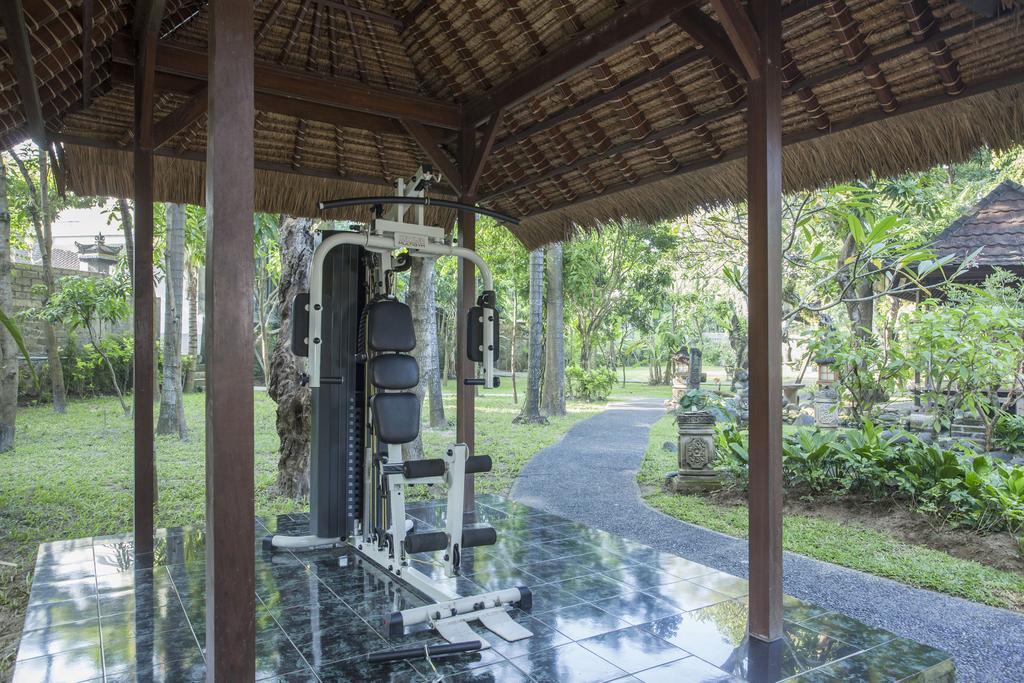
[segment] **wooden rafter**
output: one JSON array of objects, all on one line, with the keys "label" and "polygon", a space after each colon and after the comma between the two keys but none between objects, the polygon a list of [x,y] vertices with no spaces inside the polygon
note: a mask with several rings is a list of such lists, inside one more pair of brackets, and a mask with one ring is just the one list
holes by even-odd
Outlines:
[{"label": "wooden rafter", "polygon": [[859,64],[866,79],[875,95],[880,107],[887,113],[895,111],[898,105],[886,78],[873,55],[847,5],[845,0],[831,0],[826,5],[825,12],[832,23],[834,31],[838,34],[843,52],[850,64]]},{"label": "wooden rafter", "polygon": [[347,14],[352,15],[359,16],[374,24],[391,25],[400,32],[405,28],[402,20],[384,13],[368,10],[364,7],[357,7],[351,4],[337,0],[312,0],[317,4],[322,6],[340,10]]},{"label": "wooden rafter", "polygon": [[[959,94],[964,86],[957,63],[944,40],[936,40],[928,50],[946,93],[952,96]],[[902,4],[904,12],[911,29],[911,33],[915,41],[924,42],[933,36],[937,30],[938,24],[927,0],[903,0]]]},{"label": "wooden rafter", "polygon": [[285,0],[276,0],[268,14],[261,23],[254,36],[254,47],[258,48],[270,30],[276,23],[285,5]]},{"label": "wooden rafter", "polygon": [[489,158],[501,117],[501,112],[496,112],[485,125],[482,139],[477,144],[469,167],[464,170],[464,179],[463,194],[468,196],[475,197],[485,164]]},{"label": "wooden rafter", "polygon": [[322,29],[323,14],[328,11],[323,6],[318,4],[314,12],[314,18],[309,40],[307,52],[306,67],[307,71],[316,71],[320,48],[320,40]]},{"label": "wooden rafter", "polygon": [[[300,117],[344,127],[360,129],[377,133],[406,134],[396,119],[366,113],[356,110],[341,108],[324,103],[300,100],[280,94],[257,92],[255,98],[256,105],[259,110],[288,116]],[[157,89],[189,95],[205,83],[204,79],[193,77],[186,77],[162,73],[158,73],[156,77]],[[132,75],[131,68],[118,64],[114,64],[110,74],[114,83],[131,83]]]},{"label": "wooden rafter", "polygon": [[307,120],[300,118],[297,123],[294,139],[294,144],[291,165],[292,169],[297,169],[301,168],[307,127]]},{"label": "wooden rafter", "polygon": [[282,65],[286,65],[291,55],[291,51],[294,46],[306,16],[311,7],[309,4],[301,4],[294,19],[287,38],[277,58],[278,63]]},{"label": "wooden rafter", "polygon": [[687,7],[672,15],[672,19],[680,28],[701,45],[708,54],[716,58],[739,75],[746,75],[746,68],[731,43],[723,28],[697,7]]},{"label": "wooden rafter", "polygon": [[[258,64],[255,68],[255,85],[257,93],[270,94],[323,105],[397,119],[404,118],[426,125],[457,131],[461,121],[459,109],[456,105],[418,95],[398,92],[342,79],[329,79],[290,69]],[[162,41],[157,48],[156,72],[202,80],[206,79],[207,53]],[[116,64],[133,64],[130,44],[116,37],[113,43],[113,57]]]},{"label": "wooden rafter", "polygon": [[177,134],[197,121],[206,113],[208,101],[208,87],[204,85],[177,109],[154,124],[153,129],[153,141],[154,149],[158,148],[167,142]]},{"label": "wooden rafter", "polygon": [[431,134],[421,125],[412,121],[402,121],[403,128],[422,150],[426,156],[438,169],[453,188],[458,192],[463,186],[462,176],[455,164],[439,146],[439,139]]},{"label": "wooden rafter", "polygon": [[[380,41],[377,35],[377,29],[371,20],[364,18],[365,26],[365,32],[375,56],[386,87],[391,90],[394,86],[394,81],[388,59],[384,53],[381,47]],[[349,12],[349,19],[350,23],[354,23],[354,19]]]},{"label": "wooden rafter", "polygon": [[711,4],[717,16],[741,61],[748,79],[753,80],[760,77],[760,40],[747,12],[736,0],[711,0]]},{"label": "wooden rafter", "polygon": [[431,5],[433,17],[456,55],[470,73],[480,89],[489,90],[492,85],[486,74],[475,57],[469,49],[459,32],[455,30],[453,22],[445,13],[440,3],[435,3]]},{"label": "wooden rafter", "polygon": [[21,0],[3,0],[0,4],[0,18],[4,24],[7,40],[7,48],[14,61],[15,76],[29,135],[41,147],[46,146],[46,133],[40,97],[35,76],[35,64],[32,54],[25,19],[25,15]]},{"label": "wooden rafter", "polygon": [[93,0],[83,0],[81,11],[82,37],[82,57],[81,61],[82,77],[82,106],[87,108],[91,103],[93,67],[92,61],[93,57],[93,31],[94,7]]},{"label": "wooden rafter", "polygon": [[[495,111],[510,107],[588,67],[626,45],[664,25],[672,13],[680,9],[681,0],[641,0],[630,5],[595,27],[573,36],[561,47],[549,52],[529,66],[520,70],[513,76],[467,104],[467,119],[477,125]],[[685,0],[685,4],[690,4],[691,0]]]}]

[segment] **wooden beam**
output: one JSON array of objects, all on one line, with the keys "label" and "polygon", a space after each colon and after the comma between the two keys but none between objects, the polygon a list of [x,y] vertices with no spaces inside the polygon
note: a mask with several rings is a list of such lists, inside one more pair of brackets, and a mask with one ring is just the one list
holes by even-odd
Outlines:
[{"label": "wooden beam", "polygon": [[155,123],[153,129],[153,144],[155,150],[167,142],[179,132],[199,119],[206,113],[208,101],[208,87],[204,84],[193,96],[176,110]]},{"label": "wooden beam", "polygon": [[549,52],[501,83],[466,105],[467,119],[473,126],[478,125],[496,111],[510,107],[585,69],[637,39],[658,29],[668,21],[671,14],[684,5],[692,4],[693,0],[640,0],[630,4],[594,28],[573,36],[561,47]]},{"label": "wooden beam", "polygon": [[[476,371],[475,364],[469,359],[466,351],[467,335],[466,322],[469,308],[476,304],[476,276],[474,264],[465,259],[458,259],[457,290],[456,333],[457,337],[456,386],[456,441],[467,445],[470,455],[475,454],[475,407],[476,387],[467,386],[465,380],[475,377]],[[470,211],[459,211],[457,215],[458,227],[458,246],[475,250],[476,236],[476,214]],[[476,147],[475,126],[467,125],[460,131],[459,148],[459,160],[462,167],[468,169]],[[465,477],[465,510],[475,514],[475,493],[474,476],[468,473]],[[459,200],[468,204],[474,203],[473,197],[463,196]]]},{"label": "wooden beam", "polygon": [[40,97],[35,76],[35,64],[30,45],[22,0],[3,0],[0,4],[0,16],[5,28],[7,49],[13,59],[15,76],[29,135],[39,147],[46,147],[46,133]]},{"label": "wooden beam", "polygon": [[253,346],[252,307],[254,266],[252,244],[255,183],[254,176],[254,65],[253,2],[249,0],[218,0],[211,4],[208,26],[209,64],[209,89],[206,192],[208,222],[206,284],[207,393],[206,398],[206,668],[208,681],[252,681],[255,676],[254,402],[252,370]]},{"label": "wooden beam", "polygon": [[[451,130],[459,130],[461,121],[460,108],[456,105],[411,93],[401,93],[353,81],[331,78],[324,75],[313,75],[306,72],[260,64],[254,67],[256,93],[269,94],[397,119],[403,119]],[[158,72],[191,77],[206,80],[208,54],[186,47],[165,42],[158,45],[156,67]],[[118,63],[130,63],[130,47],[121,35],[113,40],[113,60]]]},{"label": "wooden beam", "polygon": [[[155,93],[155,48],[157,35],[155,30],[139,32],[134,64],[133,173],[134,222],[135,234],[133,283],[134,287],[134,411],[134,549],[136,556],[145,557],[153,553],[154,507],[156,494],[154,432],[155,312],[155,297],[153,285],[154,204],[153,138],[153,117]],[[151,4],[143,2],[138,6]]]},{"label": "wooden beam", "polygon": [[135,4],[132,26],[133,37],[137,40],[141,40],[146,33],[159,33],[160,26],[164,12],[166,0],[138,0]]},{"label": "wooden beam", "polygon": [[92,62],[93,50],[93,29],[94,11],[93,0],[83,0],[81,18],[82,16],[82,107],[88,108],[91,102],[93,66]]},{"label": "wooden beam", "polygon": [[746,76],[747,72],[745,67],[739,56],[731,44],[730,39],[721,26],[712,20],[706,13],[695,7],[687,7],[674,14],[671,19],[685,32],[692,38],[703,46],[706,51],[727,66],[738,75]]},{"label": "wooden beam", "polygon": [[[496,134],[501,118],[501,111],[493,113],[485,125],[481,140],[475,146],[475,150],[468,166],[464,170],[465,179],[464,194],[469,197],[475,197],[485,164],[490,156]],[[475,140],[476,133],[475,128],[472,132],[472,136]]]},{"label": "wooden beam", "polygon": [[748,79],[753,80],[760,78],[761,61],[760,56],[760,40],[747,13],[737,0],[711,0],[711,4],[717,16],[741,61]]},{"label": "wooden beam", "polygon": [[[522,218],[540,215],[590,201],[658,182],[668,178],[714,167],[719,164],[746,158],[747,149],[745,145],[730,150],[718,158],[705,158],[682,165],[670,174],[656,173],[650,174],[635,182],[621,182],[607,187],[597,194],[582,195],[571,201],[553,203],[540,209],[523,214]],[[944,92],[940,94],[903,104],[897,114],[888,114],[879,110],[873,110],[853,119],[833,123],[828,130],[823,131],[812,128],[786,135],[782,140],[785,146],[801,143],[876,123],[887,118],[947,105],[952,98]],[[1024,70],[1013,70],[965,87],[957,99],[964,99],[996,90],[1024,85]],[[507,193],[506,188],[482,197],[480,201],[490,203],[493,199]],[[524,183],[514,189],[524,189],[534,183]]]},{"label": "wooden beam", "polygon": [[[299,100],[280,95],[257,93],[255,99],[257,110],[332,124],[337,126],[398,135],[407,135],[406,131],[399,122],[394,119],[337,107],[322,103]],[[205,87],[206,79],[172,74],[158,73],[156,77],[156,86],[158,90],[190,95],[195,93],[199,87]],[[130,83],[132,78],[132,68],[116,63],[111,66],[111,79],[116,83]],[[424,127],[432,134],[438,129]]]},{"label": "wooden beam", "polygon": [[749,459],[748,513],[749,519],[748,549],[749,559],[748,631],[751,638],[772,643],[783,636],[782,583],[782,301],[782,142],[781,103],[781,0],[767,0],[753,3],[753,16],[760,42],[758,71],[760,77],[749,82],[747,128],[748,250]]},{"label": "wooden beam", "polygon": [[463,188],[463,178],[459,169],[439,146],[439,140],[428,132],[422,125],[412,121],[402,120],[401,122],[404,128],[420,147],[426,155],[457,192]]}]

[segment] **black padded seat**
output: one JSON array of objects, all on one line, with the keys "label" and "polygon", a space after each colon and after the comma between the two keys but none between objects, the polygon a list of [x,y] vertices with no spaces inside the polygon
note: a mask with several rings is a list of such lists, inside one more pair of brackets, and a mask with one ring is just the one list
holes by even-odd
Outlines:
[{"label": "black padded seat", "polygon": [[371,303],[367,309],[366,332],[366,343],[369,350],[375,352],[409,352],[415,348],[416,340],[411,311],[406,304],[393,299],[382,299]]},{"label": "black padded seat", "polygon": [[402,354],[387,354],[371,358],[369,365],[369,374],[371,383],[377,388],[388,390],[401,390],[413,388],[419,383],[419,370],[417,361],[414,357]]},{"label": "black padded seat", "polygon": [[380,441],[386,444],[403,444],[411,442],[418,436],[420,424],[420,402],[414,393],[403,392],[381,393],[373,395],[370,399],[370,405],[374,430]]}]

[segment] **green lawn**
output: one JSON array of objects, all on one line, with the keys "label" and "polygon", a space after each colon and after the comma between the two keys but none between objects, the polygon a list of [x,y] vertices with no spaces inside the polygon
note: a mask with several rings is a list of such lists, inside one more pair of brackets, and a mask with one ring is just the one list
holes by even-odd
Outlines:
[{"label": "green lawn", "polygon": [[[132,528],[132,420],[124,416],[114,398],[71,402],[67,415],[56,416],[48,406],[19,410],[16,450],[0,457],[4,473],[0,481],[0,681],[14,658],[31,581],[37,545],[46,541],[126,532]],[[550,419],[547,425],[512,425],[512,420],[519,412],[508,390],[500,389],[493,392],[481,391],[477,401],[477,453],[492,455],[495,465],[494,472],[477,476],[478,491],[507,493],[522,466],[539,450],[556,442],[575,422],[602,409],[604,404],[570,403],[568,416]],[[204,395],[186,395],[186,414],[192,437],[186,443],[171,437],[158,437],[156,446],[159,500],[156,511],[156,525],[162,527],[202,523],[204,519]],[[264,392],[256,392],[255,407],[256,515],[270,515],[307,508],[305,502],[275,496],[270,490],[276,479],[278,438],[275,429],[275,405]],[[454,441],[454,429],[443,432],[425,431],[426,452]],[[454,420],[454,396],[447,396],[446,409],[449,420]],[[446,389],[454,392],[453,381]]]},{"label": "green lawn", "polygon": [[[787,515],[784,519],[783,544],[786,550],[905,583],[995,606],[1024,611],[1024,576],[990,567],[923,546],[901,542],[884,533],[859,525],[800,515]],[[646,455],[638,476],[638,481],[650,505],[670,516],[736,537],[745,538],[748,532],[747,508],[742,505],[721,505],[695,495],[678,495],[666,492],[662,488],[664,474],[677,468],[676,454],[661,448],[666,441],[675,441],[675,427],[671,417],[667,416],[655,424],[651,431]]]}]

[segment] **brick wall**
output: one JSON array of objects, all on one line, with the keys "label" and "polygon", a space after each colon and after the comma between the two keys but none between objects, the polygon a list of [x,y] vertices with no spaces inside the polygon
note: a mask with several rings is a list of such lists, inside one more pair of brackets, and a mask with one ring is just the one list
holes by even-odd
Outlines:
[{"label": "brick wall", "polygon": [[[38,307],[42,304],[41,293],[44,287],[43,266],[34,264],[14,263],[11,271],[14,313],[17,314],[25,310]],[[45,356],[45,338],[42,325],[38,322],[19,317],[18,323],[31,356]],[[57,280],[70,275],[93,277],[108,277],[104,274],[54,268],[54,275]],[[105,325],[101,333],[105,336],[126,334],[130,329],[130,321],[118,324],[112,329]],[[55,329],[61,347],[67,342],[67,334],[62,325],[56,325]],[[84,330],[76,332],[79,343],[87,343],[87,336]]]}]

